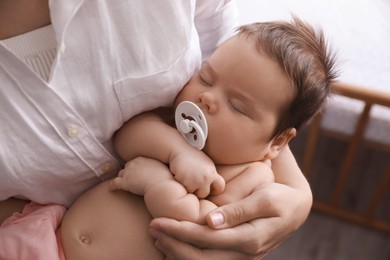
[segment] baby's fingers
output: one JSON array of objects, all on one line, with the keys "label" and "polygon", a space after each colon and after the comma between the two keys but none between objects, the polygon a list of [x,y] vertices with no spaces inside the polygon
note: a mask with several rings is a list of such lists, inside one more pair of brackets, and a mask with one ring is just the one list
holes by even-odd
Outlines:
[{"label": "baby's fingers", "polygon": [[123,178],[124,177],[116,177],[110,181],[109,186],[110,190],[114,191],[115,190],[123,190],[127,191],[127,185]]},{"label": "baby's fingers", "polygon": [[224,191],[225,187],[225,182],[222,176],[218,175],[217,177],[211,185],[211,188],[210,195],[218,195],[222,193]]},{"label": "baby's fingers", "polygon": [[200,199],[206,198],[209,194],[210,192],[210,188],[208,187],[203,187],[205,188],[200,188],[193,193]]}]

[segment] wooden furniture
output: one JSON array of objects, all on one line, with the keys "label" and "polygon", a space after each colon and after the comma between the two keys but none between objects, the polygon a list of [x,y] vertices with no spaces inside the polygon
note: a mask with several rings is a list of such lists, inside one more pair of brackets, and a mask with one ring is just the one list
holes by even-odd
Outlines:
[{"label": "wooden furniture", "polygon": [[[378,92],[348,84],[338,82],[334,84],[335,92],[340,95],[363,101],[365,105],[354,130],[353,134],[350,136],[333,132],[329,130],[324,131],[321,126],[322,114],[319,114],[312,122],[308,132],[307,141],[303,158],[303,162],[302,169],[309,181],[315,155],[319,138],[323,135],[332,136],[332,138],[339,138],[348,139],[348,146],[344,158],[340,158],[342,161],[340,170],[328,200],[319,200],[314,197],[313,209],[350,221],[389,233],[390,233],[390,216],[384,218],[378,218],[376,214],[379,206],[385,204],[385,207],[390,207],[390,201],[384,201],[390,190],[390,160],[387,159],[387,167],[375,185],[372,194],[365,194],[365,196],[370,196],[370,200],[367,207],[361,213],[344,207],[340,203],[351,174],[352,167],[356,162],[357,154],[362,147],[369,145],[375,145],[364,139],[364,132],[369,120],[370,111],[373,105],[377,104],[383,106],[390,107],[390,94]],[[390,159],[390,147],[382,144],[375,144],[376,148],[385,150],[389,155]]]}]

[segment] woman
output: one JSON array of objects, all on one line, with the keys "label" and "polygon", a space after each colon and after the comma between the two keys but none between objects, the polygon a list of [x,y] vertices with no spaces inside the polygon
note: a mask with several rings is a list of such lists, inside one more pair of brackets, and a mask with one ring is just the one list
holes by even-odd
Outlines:
[{"label": "woman", "polygon": [[[69,206],[75,198],[90,187],[116,174],[121,167],[112,147],[112,135],[123,123],[138,113],[171,104],[182,86],[199,67],[201,62],[223,41],[231,35],[235,22],[235,10],[233,1],[98,1],[87,0],[61,1],[31,0],[3,0],[0,4],[0,79],[2,86],[0,93],[0,117],[4,123],[0,127],[0,171],[1,175],[0,192],[2,222],[13,212],[22,210],[25,203],[17,199],[32,200],[41,204],[56,203]],[[261,256],[281,242],[305,220],[311,205],[311,195],[310,190],[290,151],[286,149],[273,163],[276,183],[244,201],[219,208],[224,218],[216,218],[216,227],[222,229],[217,232],[210,228],[187,222],[180,222],[170,219],[154,219],[150,225],[152,234],[158,239],[158,246],[168,258],[194,257],[226,259],[231,258]],[[202,250],[203,245],[213,249]]]}]

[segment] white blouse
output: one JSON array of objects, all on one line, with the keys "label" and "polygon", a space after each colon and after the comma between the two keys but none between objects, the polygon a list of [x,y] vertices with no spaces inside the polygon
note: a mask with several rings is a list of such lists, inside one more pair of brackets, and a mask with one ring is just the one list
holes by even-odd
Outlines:
[{"label": "white blouse", "polygon": [[64,1],[50,1],[50,14],[56,42],[56,53],[47,80],[37,75],[12,51],[0,41],[0,201],[13,196],[34,200],[39,203],[57,203],[69,205],[82,191],[117,173],[121,166],[112,148],[112,135],[123,123],[138,113],[158,107],[171,105],[177,93],[199,67],[202,59],[208,55],[223,41],[231,35],[236,24],[235,6],[232,1],[214,0],[202,1],[118,0],[114,1],[68,0]]}]

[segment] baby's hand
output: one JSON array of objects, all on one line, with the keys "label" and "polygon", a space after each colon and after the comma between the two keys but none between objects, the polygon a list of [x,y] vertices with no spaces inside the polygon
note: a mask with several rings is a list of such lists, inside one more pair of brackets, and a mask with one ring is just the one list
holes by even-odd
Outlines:
[{"label": "baby's hand", "polygon": [[155,176],[158,176],[162,174],[162,171],[167,171],[171,174],[168,169],[166,165],[157,160],[143,157],[138,157],[134,159],[127,162],[124,169],[120,170],[117,177],[111,180],[110,185],[110,190],[117,190],[119,189],[143,196],[145,194],[147,185],[151,179],[156,180],[159,178]]},{"label": "baby's hand", "polygon": [[184,186],[189,193],[194,193],[199,198],[206,198],[209,194],[213,195],[217,195],[222,193],[225,187],[225,181],[218,173],[214,164],[210,158],[202,152],[194,149],[189,151],[178,152],[170,158],[169,165],[170,169],[176,180]]}]

